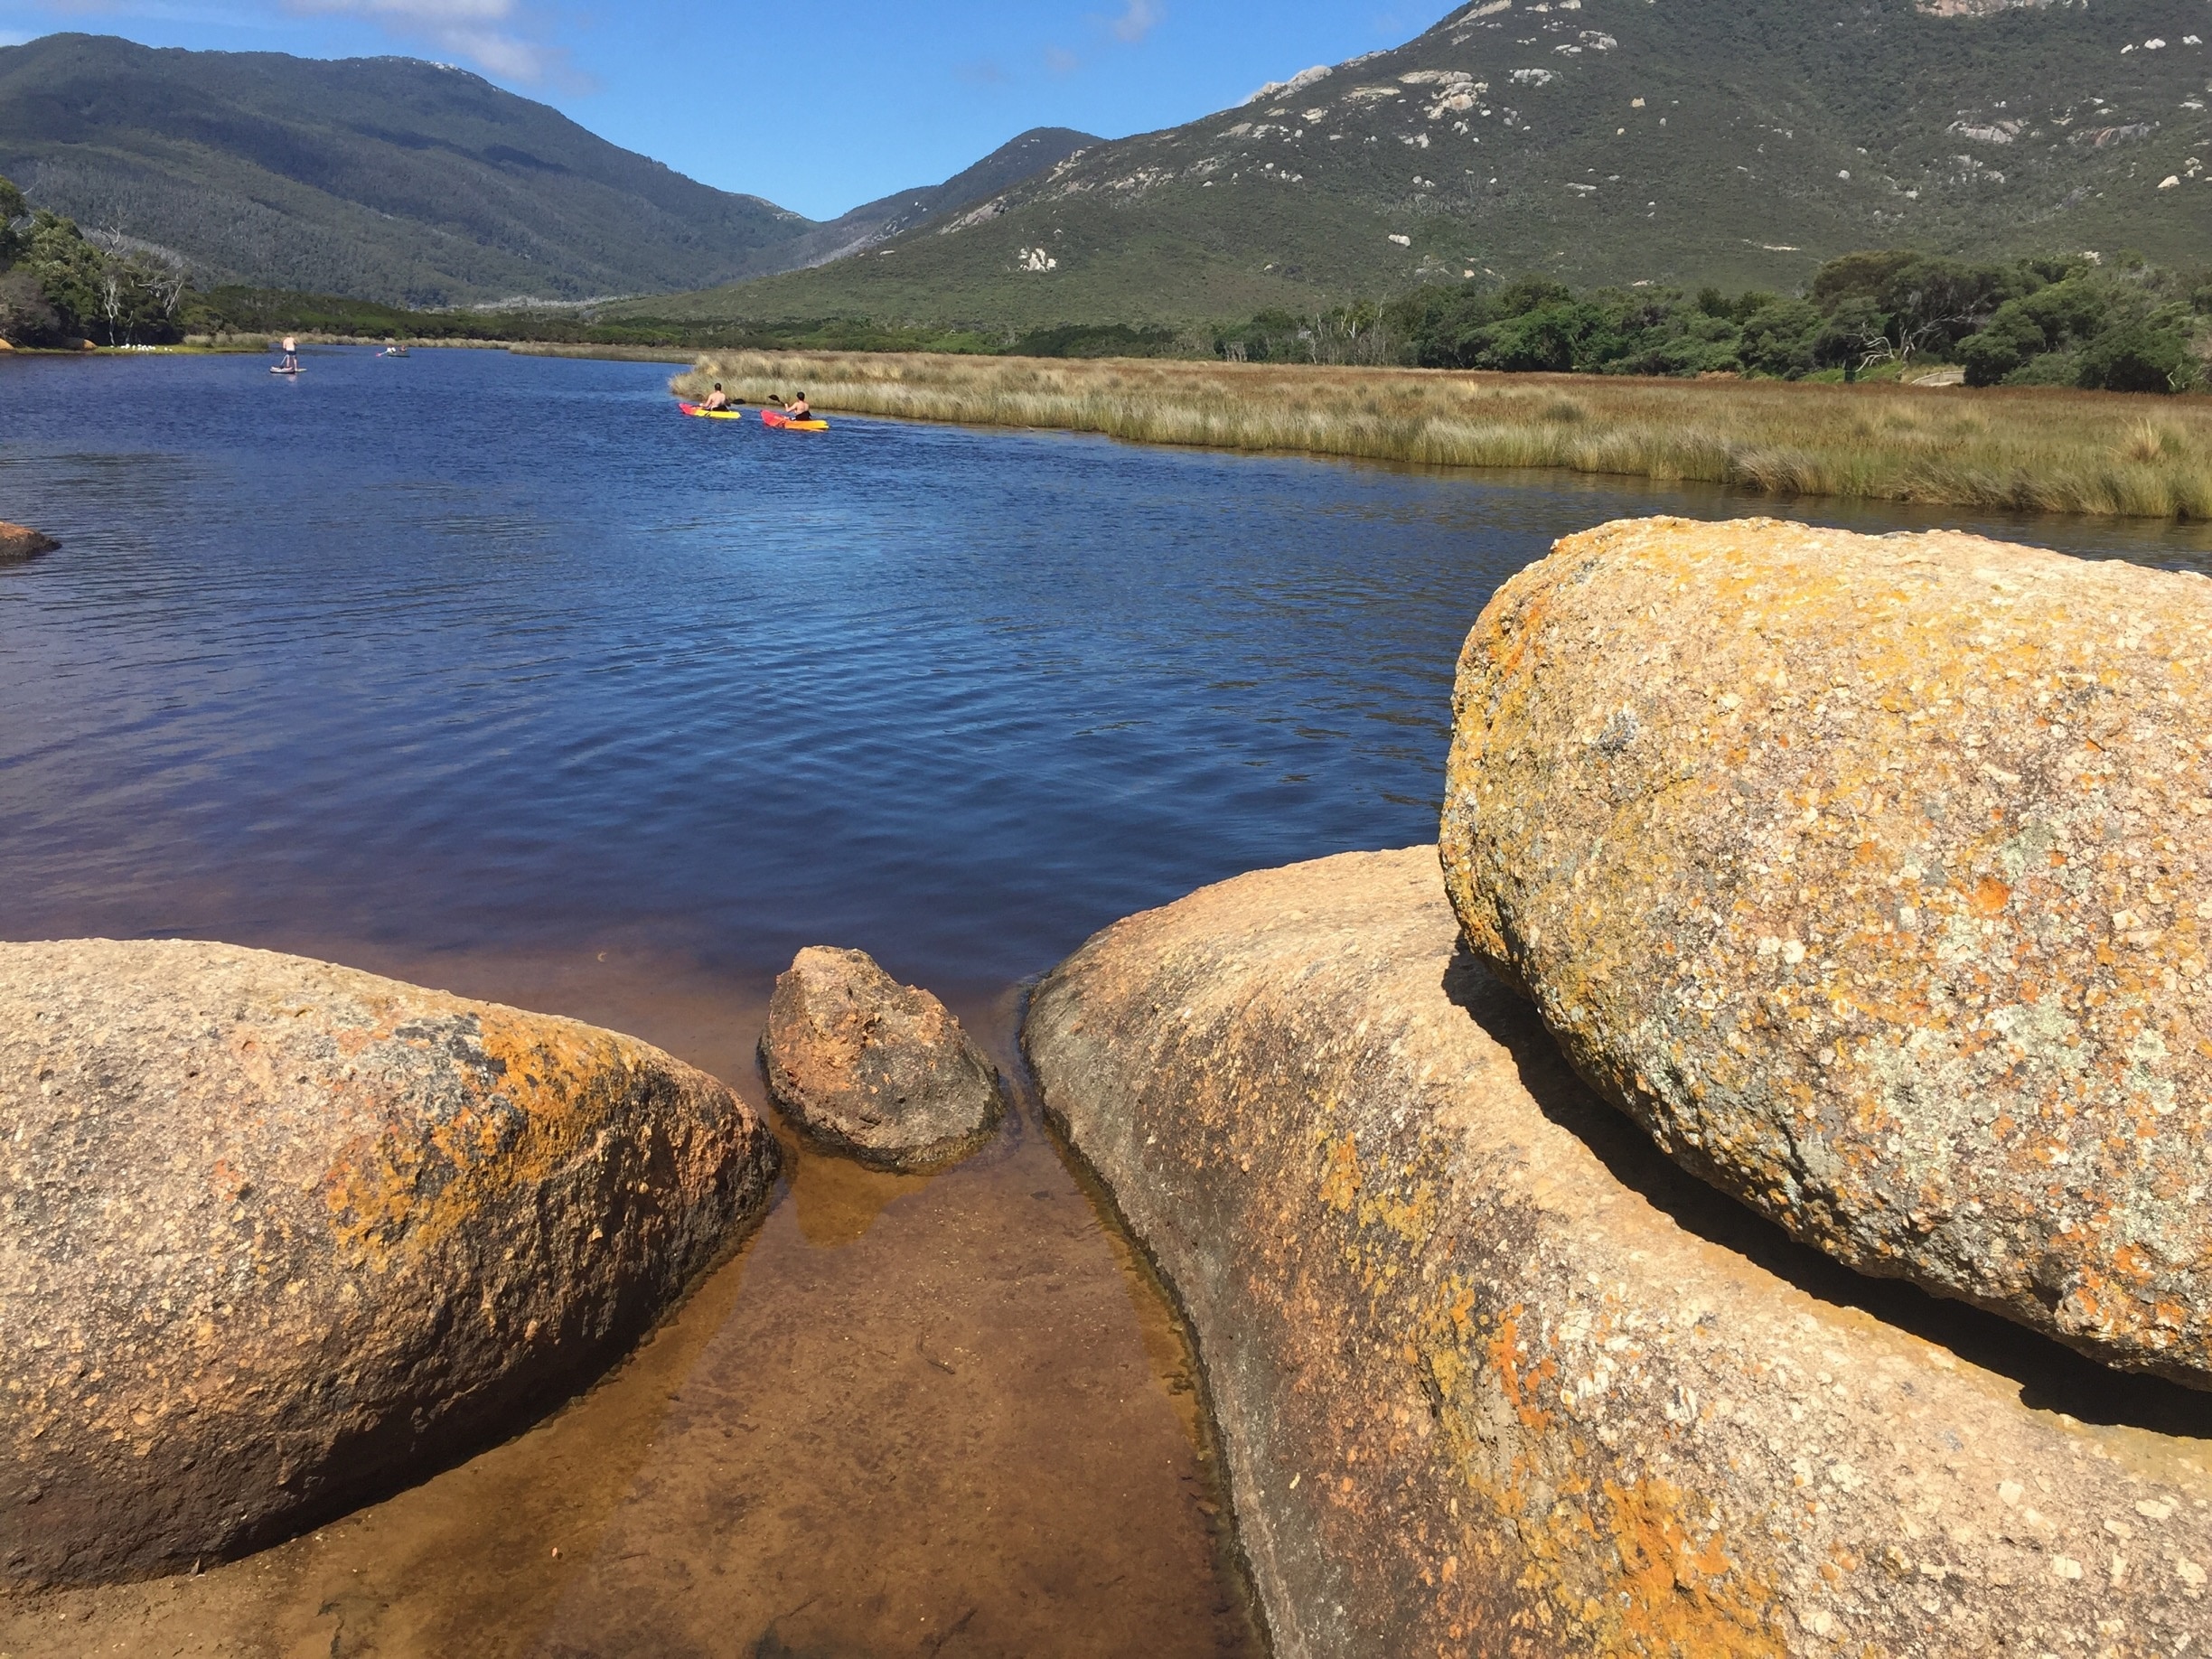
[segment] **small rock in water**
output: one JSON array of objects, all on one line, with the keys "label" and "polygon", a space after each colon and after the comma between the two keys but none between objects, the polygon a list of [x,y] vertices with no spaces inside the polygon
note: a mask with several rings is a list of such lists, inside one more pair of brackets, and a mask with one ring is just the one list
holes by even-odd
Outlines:
[{"label": "small rock in water", "polygon": [[772,1099],[809,1135],[873,1167],[903,1171],[942,1162],[968,1149],[997,1121],[1002,1103],[995,1069],[939,999],[918,988],[900,986],[864,951],[810,946],[777,980],[760,1050]]},{"label": "small rock in water", "polygon": [[640,1042],[575,1022],[449,996],[321,962],[211,942],[90,941],[0,945],[0,1579],[91,1582],[184,1570],[258,1547],[426,1474],[567,1393],[624,1349],[766,1200],[779,1153],[764,1125],[725,1084]]},{"label": "small rock in water", "polygon": [[60,544],[52,538],[27,527],[0,520],[0,563],[20,562],[55,549]]}]

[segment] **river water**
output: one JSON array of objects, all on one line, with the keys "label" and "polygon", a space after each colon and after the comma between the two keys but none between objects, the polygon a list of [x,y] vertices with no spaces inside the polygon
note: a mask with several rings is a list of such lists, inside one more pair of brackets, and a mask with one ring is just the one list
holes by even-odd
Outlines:
[{"label": "river water", "polygon": [[[1615,480],[1429,472],[1124,446],[1103,440],[839,418],[826,436],[679,417],[661,367],[427,350],[399,361],[331,348],[286,382],[249,357],[0,361],[0,514],[60,536],[61,553],[0,575],[0,936],[202,936],[293,951],[630,1029],[760,1095],[751,1057],[771,979],[805,943],[855,945],[946,998],[1014,1072],[1018,988],[1110,921],[1245,869],[1432,837],[1455,652],[1488,593],[1559,535],[1621,515],[1779,513],[1875,531],[1948,524],[2076,551],[2212,569],[2205,529],[1773,502]],[[1131,1254],[1025,1106],[983,1155],[935,1181],[873,1176],[803,1153],[768,1223],[636,1358],[567,1411],[465,1465],[312,1536],[188,1581],[0,1599],[0,1651],[284,1654],[1239,1654],[1255,1651],[1179,1332]]]}]

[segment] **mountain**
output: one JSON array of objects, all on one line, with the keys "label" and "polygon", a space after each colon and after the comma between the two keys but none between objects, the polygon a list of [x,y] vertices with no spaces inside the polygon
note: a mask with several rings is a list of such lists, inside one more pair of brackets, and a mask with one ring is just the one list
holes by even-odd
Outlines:
[{"label": "mountain", "polygon": [[717,191],[599,138],[549,108],[506,92],[466,70],[398,57],[325,61],[279,55],[154,50],[112,37],[62,33],[0,51],[0,168],[40,206],[183,257],[202,282],[309,290],[417,307],[521,297],[561,301],[690,289],[737,277],[792,270],[850,254],[1000,192],[1099,140],[1064,128],[1026,132],[950,182],[899,192],[820,225],[756,197]]},{"label": "mountain", "polygon": [[2175,265],[2212,261],[2211,7],[2203,0],[1479,0],[1400,49],[1303,73],[1206,120],[1085,149],[965,211],[820,268],[653,303],[657,315],[698,318],[867,317],[1037,328],[1064,322],[1169,323],[1315,306],[1466,275],[1540,273],[1579,284],[1687,283],[1795,289],[1824,258],[1867,247],[1902,246],[1980,256],[2132,248]]},{"label": "mountain", "polygon": [[811,267],[858,253],[939,220],[946,213],[998,195],[1029,176],[1056,165],[1080,151],[1105,141],[1068,128],[1043,127],[1028,130],[944,183],[902,191],[854,209],[834,220],[823,222],[783,248],[779,257],[790,259],[790,268]]},{"label": "mountain", "polygon": [[62,33],[0,51],[0,168],[38,204],[183,255],[202,279],[314,290],[421,306],[516,296],[560,299],[689,287],[790,266],[776,252],[813,228],[811,221],[758,198],[717,191],[600,139],[550,108],[508,93],[464,70],[396,57],[326,62],[276,54],[153,50],[114,38]]}]

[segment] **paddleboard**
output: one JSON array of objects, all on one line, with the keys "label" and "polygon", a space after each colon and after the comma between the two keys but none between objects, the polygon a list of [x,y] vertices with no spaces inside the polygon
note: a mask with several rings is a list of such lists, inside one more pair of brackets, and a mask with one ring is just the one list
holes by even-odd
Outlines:
[{"label": "paddleboard", "polygon": [[295,375],[304,372],[304,368],[286,368],[278,366],[270,368],[269,372],[279,375]]},{"label": "paddleboard", "polygon": [[828,431],[829,422],[819,417],[795,421],[778,410],[768,409],[762,412],[762,420],[766,425],[775,429],[807,431]]},{"label": "paddleboard", "polygon": [[709,410],[698,405],[680,402],[679,407],[682,414],[689,417],[714,419],[737,420],[743,418],[743,411],[738,409]]}]

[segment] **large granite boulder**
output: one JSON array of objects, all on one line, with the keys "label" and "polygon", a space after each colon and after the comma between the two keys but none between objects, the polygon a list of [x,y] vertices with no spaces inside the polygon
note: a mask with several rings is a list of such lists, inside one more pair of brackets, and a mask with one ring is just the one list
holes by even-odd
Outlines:
[{"label": "large granite boulder", "polygon": [[1406,1655],[2139,1654],[2195,1652],[2212,1634],[2212,1485],[2206,1442],[2160,1431],[2162,1410],[2205,1429],[2197,1395],[2147,1378],[2119,1378],[2026,1331],[1840,1269],[1682,1172],[1575,1079],[1529,1007],[1463,952],[1430,848],[1343,858],[1242,877],[1108,929],[1053,973],[1034,997],[1025,1036],[1048,1111],[1101,1176],[1190,1316],[1222,1437],[1242,1542],[1282,1659],[1402,1659]]},{"label": "large granite boulder", "polygon": [[1532,998],[1579,1071],[1686,1166],[1842,1261],[1998,1311],[2109,1363],[2212,1388],[2212,990],[2205,976],[2212,890],[2212,777],[2203,712],[2212,696],[2212,581],[1945,534],[1868,538],[1762,520],[1714,525],[1657,520],[1610,525],[1571,539],[1498,590],[1462,654],[1441,839],[1448,887],[1472,947]]},{"label": "large granite boulder", "polygon": [[776,981],[760,1050],[770,1097],[808,1137],[875,1167],[909,1171],[943,1163],[975,1147],[997,1121],[1003,1103],[995,1069],[943,1004],[925,990],[899,984],[863,951],[809,946]]},{"label": "large granite boulder", "polygon": [[55,549],[60,544],[52,539],[30,528],[0,520],[0,564],[19,562]]},{"label": "large granite boulder", "polygon": [[80,942],[0,945],[0,1576],[23,1580],[87,1580],[159,1573],[245,1551],[382,1493],[516,1426],[621,1353],[765,1200],[776,1167],[775,1144],[755,1115],[721,1083],[643,1044],[586,1026],[430,991],[323,963],[213,943]]}]

